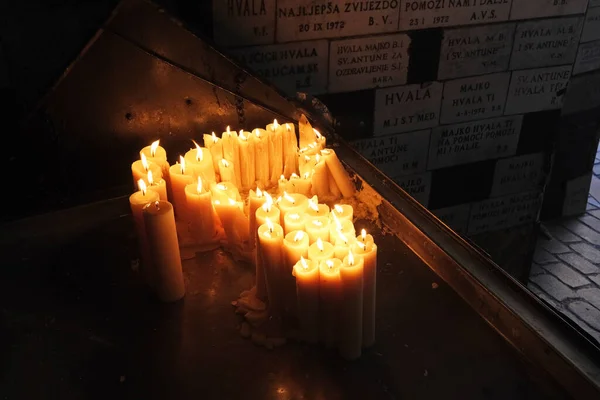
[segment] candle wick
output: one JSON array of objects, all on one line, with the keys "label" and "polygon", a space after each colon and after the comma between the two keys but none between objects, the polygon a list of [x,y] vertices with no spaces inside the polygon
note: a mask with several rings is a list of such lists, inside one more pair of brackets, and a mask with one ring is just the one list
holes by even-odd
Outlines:
[{"label": "candle wick", "polygon": [[159,201],[155,201],[155,203],[154,203],[157,210],[160,210],[160,205]]}]

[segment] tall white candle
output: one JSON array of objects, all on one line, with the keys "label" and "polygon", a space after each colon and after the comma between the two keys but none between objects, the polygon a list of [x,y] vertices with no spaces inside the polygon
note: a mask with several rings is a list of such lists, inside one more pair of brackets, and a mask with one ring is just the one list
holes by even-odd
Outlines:
[{"label": "tall white candle", "polygon": [[219,171],[219,165],[222,158],[223,160],[223,148],[221,139],[216,136],[213,131],[211,135],[205,134],[203,136],[205,148],[209,149],[212,157],[214,169],[215,173]]},{"label": "tall white candle", "polygon": [[258,228],[259,249],[263,261],[264,271],[268,295],[269,305],[269,309],[272,315],[279,316],[283,310],[284,306],[284,302],[281,290],[281,276],[283,268],[282,250],[283,236],[283,228],[278,224],[272,223],[268,218],[265,223]]},{"label": "tall white candle", "polygon": [[235,131],[231,131],[229,126],[227,126],[226,131],[222,133],[223,153],[223,158],[227,160],[232,164],[235,174],[235,185],[242,188],[241,177],[240,150],[237,132]]},{"label": "tall white candle", "polygon": [[319,336],[319,263],[312,260],[306,260],[302,257],[295,265],[293,269],[293,273],[296,279],[297,314],[304,340],[310,343],[317,343]]},{"label": "tall white candle", "polygon": [[282,126],[278,124],[277,120],[274,120],[272,124],[267,125],[266,130],[269,134],[269,152],[270,174],[270,178],[271,184],[275,185],[283,172],[283,131]]},{"label": "tall white candle", "polygon": [[363,347],[371,347],[375,342],[375,337],[376,325],[375,321],[376,315],[376,303],[377,247],[371,235],[367,235],[365,230],[363,229],[352,246],[352,250],[356,258],[363,258],[364,268],[363,274],[364,278],[363,299]]},{"label": "tall white candle", "polygon": [[359,358],[361,354],[363,323],[362,319],[363,309],[363,259],[354,257],[351,251],[346,258],[345,256],[340,272],[340,278],[342,286],[342,302],[340,328],[339,351],[342,356],[346,359],[351,360]]},{"label": "tall white candle", "polygon": [[159,196],[157,192],[153,191],[148,191],[144,181],[140,179],[138,182],[138,186],[140,190],[132,194],[129,199],[132,214],[135,225],[142,267],[141,269],[146,281],[150,286],[154,285],[153,265],[148,241],[145,230],[145,226],[143,216],[143,208],[148,204],[159,200]]},{"label": "tall white candle", "polygon": [[241,175],[241,187],[246,190],[247,190],[255,186],[256,175],[255,167],[256,168],[255,144],[255,140],[249,140],[250,133],[240,130],[238,138],[239,142],[240,171]]},{"label": "tall white candle", "polygon": [[267,131],[263,129],[254,129],[252,133],[255,146],[255,152],[256,156],[255,165],[255,172],[256,180],[260,183],[262,187],[266,187],[270,186],[270,172],[269,149],[269,135]]}]

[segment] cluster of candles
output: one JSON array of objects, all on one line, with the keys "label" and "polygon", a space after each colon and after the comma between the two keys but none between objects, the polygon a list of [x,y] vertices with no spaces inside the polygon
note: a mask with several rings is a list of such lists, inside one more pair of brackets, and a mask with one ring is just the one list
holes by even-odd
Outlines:
[{"label": "cluster of candles", "polygon": [[355,187],[333,150],[325,148],[326,140],[303,116],[299,124],[299,146],[293,124],[278,124],[276,120],[262,129],[234,132],[228,127],[219,139],[214,133],[204,136],[204,148],[193,142],[195,147],[179,158],[179,163],[169,166],[165,149],[155,142],[140,151],[140,159],[132,164],[132,175],[140,190],[129,197],[139,239],[142,262],[148,282],[165,302],[176,300],[185,295],[175,220],[186,222],[189,232],[198,243],[220,241],[228,246],[247,250],[256,268],[256,297],[268,303],[269,315],[280,316],[293,308],[305,339],[310,342],[323,342],[329,346],[337,346],[344,357],[350,359],[359,358],[362,348],[373,345],[375,338],[376,246],[372,237],[363,230],[357,237],[353,221],[353,207],[347,204],[336,204],[331,208],[318,200],[322,198],[333,202],[354,196]]}]

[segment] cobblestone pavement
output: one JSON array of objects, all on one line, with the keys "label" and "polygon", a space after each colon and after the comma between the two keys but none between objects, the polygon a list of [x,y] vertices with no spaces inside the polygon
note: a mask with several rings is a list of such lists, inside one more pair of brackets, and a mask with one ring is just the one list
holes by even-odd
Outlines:
[{"label": "cobblestone pavement", "polygon": [[[544,233],[538,239],[528,285],[532,291],[564,315],[570,318],[600,343],[600,202],[595,199],[600,197],[600,179],[595,176],[592,179],[586,214],[543,223]],[[597,165],[600,173],[600,160],[596,159]]]}]

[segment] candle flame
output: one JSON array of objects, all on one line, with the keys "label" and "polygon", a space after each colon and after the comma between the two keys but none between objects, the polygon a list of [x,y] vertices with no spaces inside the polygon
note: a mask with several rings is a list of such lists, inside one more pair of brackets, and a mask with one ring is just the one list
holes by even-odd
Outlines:
[{"label": "candle flame", "polygon": [[308,204],[311,209],[317,212],[319,211],[318,203],[318,199],[316,195],[312,198],[308,200]]},{"label": "candle flame", "polygon": [[331,215],[336,225],[336,229],[339,230],[343,229],[342,228],[341,222],[335,214],[336,213],[332,213]]},{"label": "candle flame", "polygon": [[272,131],[276,131],[274,130],[276,129],[280,126],[279,125],[276,119],[275,118],[271,127]]},{"label": "candle flame", "polygon": [[348,244],[348,240],[346,236],[344,235],[340,229],[337,230],[337,231],[339,238],[345,242],[345,244]]},{"label": "candle flame", "polygon": [[221,204],[220,200],[216,200],[215,199],[214,204],[219,205]]},{"label": "candle flame", "polygon": [[334,209],[337,213],[342,214],[343,212],[343,207],[338,204],[336,204],[335,206],[334,204]]},{"label": "candle flame", "polygon": [[302,240],[304,237],[304,233],[303,231],[299,231],[295,234],[294,239],[295,242]]},{"label": "candle flame", "polygon": [[197,192],[199,195],[202,191],[203,185],[201,177],[198,177],[197,186]]},{"label": "candle flame", "polygon": [[286,214],[286,216],[290,216],[288,217],[294,220],[298,220],[300,219],[300,215],[296,213],[292,213],[294,214]]},{"label": "candle flame", "polygon": [[308,144],[308,146],[310,149],[314,149],[317,145],[317,143],[315,142]]},{"label": "candle flame", "polygon": [[214,131],[210,134],[212,135],[212,139],[214,143],[217,143],[219,138],[217,137],[216,136]]},{"label": "candle flame", "polygon": [[141,192],[145,197],[146,193],[147,188],[145,183],[143,179],[139,179],[137,183],[138,183],[138,187]]},{"label": "candle flame", "polygon": [[308,179],[310,176],[309,172],[306,172],[304,175],[304,179]]},{"label": "candle flame", "polygon": [[323,149],[322,151],[321,149],[321,154],[324,155],[328,155],[332,152],[328,149]]},{"label": "candle flame", "polygon": [[306,261],[302,255],[300,261],[304,269],[308,269],[308,265]]},{"label": "candle flame", "polygon": [[222,163],[225,167],[229,167],[229,162],[225,159],[220,160],[222,161]]},{"label": "candle flame", "polygon": [[147,171],[149,170],[149,164],[146,157],[142,152],[141,154],[141,161],[144,169]]},{"label": "candle flame", "polygon": [[317,130],[313,128],[313,130],[317,139],[321,139],[322,138],[322,134]]},{"label": "candle flame", "polygon": [[216,185],[217,189],[224,191],[227,190],[227,186],[221,183],[220,183]]},{"label": "candle flame", "polygon": [[310,156],[304,156],[304,158],[306,162],[310,162],[311,159]]},{"label": "candle flame", "polygon": [[354,265],[354,258],[353,254],[351,250],[349,250],[348,257],[348,262],[350,265]]},{"label": "candle flame", "polygon": [[290,125],[287,123],[285,124],[287,131],[291,131]]},{"label": "candle flame", "polygon": [[257,185],[256,194],[256,196],[260,198],[261,197],[263,196],[263,193]]},{"label": "candle flame", "polygon": [[366,230],[364,229],[361,230],[361,235],[363,242],[366,240]]},{"label": "candle flame", "polygon": [[295,204],[295,200],[294,197],[290,196],[286,191],[284,191],[283,196],[285,199],[293,204]]},{"label": "candle flame", "polygon": [[285,176],[283,175],[285,174],[281,174],[280,177],[280,181],[281,181],[285,182],[286,180]]},{"label": "candle flame", "polygon": [[299,153],[303,153],[307,151],[308,149],[308,147],[304,147],[299,149]]},{"label": "candle flame", "polygon": [[317,247],[320,251],[324,251],[323,241],[322,241],[320,237],[318,237],[316,242],[317,246]]},{"label": "candle flame", "polygon": [[150,153],[151,157],[155,157],[157,149],[159,145],[160,140],[157,140],[153,142],[150,147]]},{"label": "candle flame", "polygon": [[230,128],[230,126],[227,126],[226,129],[226,134],[227,132],[230,136],[231,135]]},{"label": "candle flame", "polygon": [[315,159],[318,164],[320,161],[321,156],[318,154],[316,154]]},{"label": "candle flame", "polygon": [[271,196],[268,192],[264,192],[264,195],[266,199],[265,202],[265,204],[273,205],[273,200]]},{"label": "candle flame", "polygon": [[231,205],[235,205],[236,203],[237,202],[233,199],[229,198],[228,201],[229,199],[229,204]]},{"label": "candle flame", "polygon": [[290,181],[292,179],[299,179],[299,177],[296,173],[292,173],[290,177]]},{"label": "candle flame", "polygon": [[153,185],[154,181],[153,183],[153,175],[151,170],[149,170],[147,176],[149,185]]},{"label": "candle flame", "polygon": [[181,173],[184,174],[185,174],[186,164],[185,166],[185,161],[183,156],[180,156],[180,163]]},{"label": "candle flame", "polygon": [[249,140],[248,139],[244,134],[243,130],[240,130],[239,134],[239,138],[245,141]]},{"label": "candle flame", "polygon": [[270,219],[267,217],[266,219],[265,217],[267,228],[268,226],[269,232],[273,233],[274,226]]},{"label": "candle flame", "polygon": [[260,138],[260,133],[259,129],[256,129],[252,132],[257,136],[255,137]]},{"label": "candle flame", "polygon": [[365,250],[366,245],[362,242],[358,241],[356,242],[359,247],[363,250]]},{"label": "candle flame", "polygon": [[328,260],[325,262],[326,264],[330,269],[333,268],[334,264],[335,263],[331,260]]},{"label": "candle flame", "polygon": [[313,220],[312,219],[312,223],[317,226],[321,227],[323,226],[323,222],[319,220],[315,220],[317,219]]},{"label": "candle flame", "polygon": [[202,149],[195,140],[192,140],[196,148],[196,160],[199,161],[203,161],[203,153]]}]

